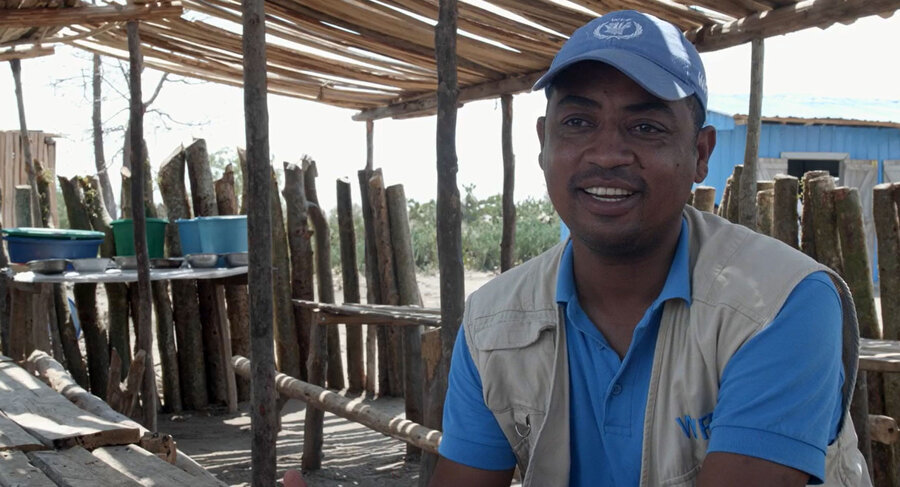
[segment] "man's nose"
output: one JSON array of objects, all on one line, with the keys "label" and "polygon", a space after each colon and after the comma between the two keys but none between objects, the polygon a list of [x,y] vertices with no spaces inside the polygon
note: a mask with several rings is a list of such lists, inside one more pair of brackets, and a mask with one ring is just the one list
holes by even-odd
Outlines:
[{"label": "man's nose", "polygon": [[625,135],[616,127],[605,127],[597,130],[586,151],[586,161],[597,166],[605,168],[612,168],[632,164],[635,160],[634,153],[627,143]]}]

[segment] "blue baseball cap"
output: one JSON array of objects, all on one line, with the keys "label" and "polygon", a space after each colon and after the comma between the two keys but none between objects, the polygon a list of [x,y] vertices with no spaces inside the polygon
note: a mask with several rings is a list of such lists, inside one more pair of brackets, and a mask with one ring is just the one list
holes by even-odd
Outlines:
[{"label": "blue baseball cap", "polygon": [[629,77],[649,92],[662,99],[672,101],[696,95],[705,111],[708,97],[705,70],[701,59],[696,49],[677,27],[654,16],[630,10],[609,13],[593,20],[575,31],[555,56],[548,71],[533,86],[534,91],[550,86],[554,78],[566,68],[582,61],[598,61],[611,65]]}]

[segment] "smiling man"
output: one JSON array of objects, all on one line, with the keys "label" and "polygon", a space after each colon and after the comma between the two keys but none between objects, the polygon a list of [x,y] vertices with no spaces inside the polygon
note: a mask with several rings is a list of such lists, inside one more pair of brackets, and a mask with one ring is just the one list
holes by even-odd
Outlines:
[{"label": "smiling man", "polygon": [[452,359],[439,460],[431,486],[508,486],[516,466],[523,472],[525,486],[800,486],[808,483],[835,486],[871,485],[848,413],[856,372],[858,333],[848,289],[838,276],[802,254],[774,240],[685,206],[693,183],[704,181],[716,131],[704,123],[707,98],[704,68],[696,50],[676,27],[650,15],[626,10],[605,15],[577,30],[557,54],[548,72],[534,86],[547,92],[547,113],[537,121],[541,166],[553,204],[573,238],[493,280],[470,297]]}]

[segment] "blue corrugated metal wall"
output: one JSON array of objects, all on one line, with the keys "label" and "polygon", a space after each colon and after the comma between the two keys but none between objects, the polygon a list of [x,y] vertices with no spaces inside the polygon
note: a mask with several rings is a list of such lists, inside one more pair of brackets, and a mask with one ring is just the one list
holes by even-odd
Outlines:
[{"label": "blue corrugated metal wall", "polygon": [[[779,158],[782,152],[830,152],[849,153],[850,159],[877,160],[879,164],[879,182],[882,182],[881,167],[884,160],[900,159],[900,129],[893,128],[822,125],[795,125],[763,123],[761,131],[759,157],[768,158]],[[727,177],[732,173],[734,165],[743,163],[747,129],[746,125],[736,125],[732,117],[714,112],[709,112],[708,122],[717,128],[717,144],[709,163],[709,174],[703,184],[716,187],[716,198],[718,203],[724,188]]]}]

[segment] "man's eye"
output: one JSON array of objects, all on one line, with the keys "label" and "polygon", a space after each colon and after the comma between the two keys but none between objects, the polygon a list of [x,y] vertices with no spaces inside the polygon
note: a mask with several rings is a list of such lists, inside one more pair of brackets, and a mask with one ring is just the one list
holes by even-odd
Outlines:
[{"label": "man's eye", "polygon": [[590,122],[582,118],[575,117],[571,117],[563,120],[563,125],[571,127],[586,127],[590,126]]},{"label": "man's eye", "polygon": [[635,125],[633,129],[637,132],[644,134],[655,134],[663,132],[661,128],[651,124],[645,123],[640,123],[642,124]]}]

